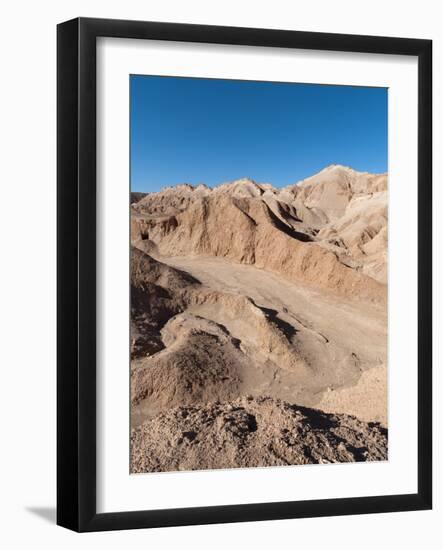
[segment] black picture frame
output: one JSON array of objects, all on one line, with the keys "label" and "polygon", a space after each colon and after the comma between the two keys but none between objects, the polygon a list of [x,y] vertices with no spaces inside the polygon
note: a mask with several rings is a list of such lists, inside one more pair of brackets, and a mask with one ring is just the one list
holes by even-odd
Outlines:
[{"label": "black picture frame", "polygon": [[[58,183],[57,308],[57,524],[79,532],[296,518],[430,509],[432,505],[432,237],[432,146],[432,44],[431,40],[332,34],[168,23],[80,18],[58,24],[57,35],[58,60],[57,95],[57,179]],[[237,505],[111,513],[96,513],[96,206],[96,41],[97,37],[108,37],[256,46],[351,52],[410,55],[418,58],[418,355],[418,450],[417,493],[383,496]]]}]

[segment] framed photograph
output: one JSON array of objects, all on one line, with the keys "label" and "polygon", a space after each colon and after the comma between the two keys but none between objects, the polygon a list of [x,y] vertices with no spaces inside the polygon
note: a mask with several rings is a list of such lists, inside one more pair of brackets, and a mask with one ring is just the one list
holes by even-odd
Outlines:
[{"label": "framed photograph", "polygon": [[58,25],[58,490],[57,523],[76,532],[430,509],[432,505],[431,261],[432,135],[432,44],[430,40],[80,18]]}]

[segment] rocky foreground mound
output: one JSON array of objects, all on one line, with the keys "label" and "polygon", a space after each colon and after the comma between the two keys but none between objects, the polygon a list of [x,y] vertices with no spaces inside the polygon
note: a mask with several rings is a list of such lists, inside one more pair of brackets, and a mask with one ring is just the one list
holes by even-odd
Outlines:
[{"label": "rocky foreground mound", "polygon": [[132,431],[131,440],[131,472],[146,472],[251,467],[387,460],[387,430],[377,423],[365,423],[352,416],[337,414],[329,414],[265,397],[258,398],[244,397],[231,402],[215,403],[200,406],[178,407],[158,415]]}]

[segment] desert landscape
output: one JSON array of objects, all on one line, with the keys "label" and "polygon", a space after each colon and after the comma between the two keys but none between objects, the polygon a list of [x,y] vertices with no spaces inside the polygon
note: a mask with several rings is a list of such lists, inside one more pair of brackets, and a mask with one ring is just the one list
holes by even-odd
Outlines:
[{"label": "desert landscape", "polygon": [[151,193],[131,194],[131,473],[386,460],[388,455],[387,372],[387,174],[362,173],[340,165],[332,165],[309,178],[282,188],[245,178],[214,186],[182,184]]}]

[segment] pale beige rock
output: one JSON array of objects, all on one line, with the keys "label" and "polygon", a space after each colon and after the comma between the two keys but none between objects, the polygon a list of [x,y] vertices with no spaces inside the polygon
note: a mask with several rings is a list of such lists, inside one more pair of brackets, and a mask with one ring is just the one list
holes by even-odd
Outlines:
[{"label": "pale beige rock", "polygon": [[321,400],[317,405],[322,411],[329,412],[340,413],[345,412],[366,421],[375,421],[380,422],[382,426],[387,426],[388,422],[387,414],[388,408],[387,398],[388,394],[387,389],[387,372],[386,365],[380,365],[363,372],[357,383],[353,386],[342,388],[335,390],[328,389],[323,395]]}]

